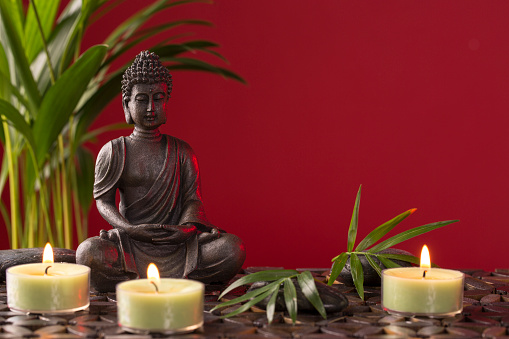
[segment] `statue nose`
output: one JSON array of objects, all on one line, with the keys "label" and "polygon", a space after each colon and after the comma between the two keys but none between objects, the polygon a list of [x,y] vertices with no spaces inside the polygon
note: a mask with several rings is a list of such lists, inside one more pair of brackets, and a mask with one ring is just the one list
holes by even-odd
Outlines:
[{"label": "statue nose", "polygon": [[150,99],[149,98],[149,102],[147,107],[147,111],[150,112],[154,112],[155,110],[154,100]]}]

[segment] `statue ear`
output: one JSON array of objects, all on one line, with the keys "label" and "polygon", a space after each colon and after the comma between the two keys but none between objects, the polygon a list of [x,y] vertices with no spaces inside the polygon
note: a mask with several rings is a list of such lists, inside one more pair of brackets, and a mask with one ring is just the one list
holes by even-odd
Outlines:
[{"label": "statue ear", "polygon": [[127,124],[134,124],[134,122],[129,111],[128,102],[127,100],[123,100],[122,103],[126,121]]}]

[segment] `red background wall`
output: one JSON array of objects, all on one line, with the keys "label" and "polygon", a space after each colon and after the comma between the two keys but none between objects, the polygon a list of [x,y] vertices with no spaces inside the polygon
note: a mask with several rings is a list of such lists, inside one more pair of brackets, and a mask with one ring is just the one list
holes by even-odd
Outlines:
[{"label": "red background wall", "polygon": [[[214,5],[201,4],[182,7],[161,16],[159,20],[182,18],[200,18],[215,22],[215,28],[196,28],[196,37],[214,40],[223,45],[219,50],[231,63],[230,68],[249,81],[247,86],[209,74],[174,71],[174,86],[167,123],[162,131],[188,141],[199,157],[207,215],[212,223],[242,237],[247,247],[246,266],[261,265],[293,267],[329,267],[330,259],[346,249],[347,233],[357,188],[363,184],[359,226],[359,239],[375,227],[407,209],[415,207],[419,210],[397,227],[399,231],[438,220],[460,219],[460,223],[450,225],[398,246],[417,255],[423,242],[429,245],[433,261],[444,267],[492,269],[509,266],[505,254],[509,177],[508,147],[509,33],[509,3],[504,1],[372,1],[356,2],[332,0],[311,1],[279,0],[216,1]],[[99,43],[119,19],[133,11],[123,4],[124,10],[101,20],[86,37],[88,43]],[[119,97],[102,116],[101,124],[123,120],[123,114]],[[91,236],[108,227],[93,207],[91,214]],[[96,152],[104,142],[123,133],[117,132],[103,137],[93,148]],[[146,1],[128,1],[135,7],[141,7]]]}]

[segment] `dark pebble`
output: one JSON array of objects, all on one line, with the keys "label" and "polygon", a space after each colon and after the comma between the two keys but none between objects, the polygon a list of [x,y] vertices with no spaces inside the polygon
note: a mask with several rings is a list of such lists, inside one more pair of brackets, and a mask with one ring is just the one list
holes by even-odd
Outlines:
[{"label": "dark pebble", "polygon": [[464,282],[466,290],[475,290],[479,289],[484,290],[494,291],[494,287],[490,284],[479,279],[467,276],[465,276],[465,282]]},{"label": "dark pebble", "polygon": [[479,337],[484,330],[480,332],[480,333],[471,329],[458,327],[450,327],[446,328],[447,333],[454,335],[456,335],[468,337]]},{"label": "dark pebble", "polygon": [[499,327],[501,326],[497,327],[492,327],[488,328],[483,331],[482,336],[484,338],[490,338],[504,336],[506,333],[507,335],[507,329],[504,327]]},{"label": "dark pebble", "polygon": [[443,333],[445,332],[445,328],[442,326],[428,326],[422,328],[417,331],[417,335],[420,337],[426,337]]},{"label": "dark pebble", "polygon": [[363,338],[367,336],[373,335],[377,335],[383,333],[384,331],[382,327],[374,326],[366,326],[355,332],[353,334],[354,337],[358,337]]},{"label": "dark pebble", "polygon": [[22,336],[27,336],[32,334],[33,332],[30,330],[26,328],[20,326],[12,325],[6,325],[2,326],[2,328],[3,331],[8,333],[17,335]]}]

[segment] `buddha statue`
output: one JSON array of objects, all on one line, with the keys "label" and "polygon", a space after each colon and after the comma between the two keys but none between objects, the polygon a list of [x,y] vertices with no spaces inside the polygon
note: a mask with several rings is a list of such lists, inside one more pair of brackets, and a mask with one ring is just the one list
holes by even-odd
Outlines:
[{"label": "buddha statue", "polygon": [[[167,68],[163,66],[157,55],[148,51],[142,51],[135,59],[133,63],[124,73],[122,83],[122,102],[127,123],[135,125],[131,136],[117,138],[104,145],[98,155],[95,170],[94,197],[99,213],[113,227],[109,231],[101,230],[99,236],[89,238],[80,244],[76,253],[76,262],[91,267],[91,286],[100,292],[114,291],[117,283],[127,280],[146,277],[146,270],[149,263],[154,262],[158,267],[161,277],[187,278],[207,283],[226,283],[240,270],[245,258],[245,250],[241,239],[212,225],[205,216],[200,187],[200,175],[196,155],[187,143],[175,137],[161,133],[159,127],[166,122],[166,113],[172,86],[172,77]],[[120,198],[118,208],[116,202],[117,190]]]}]

